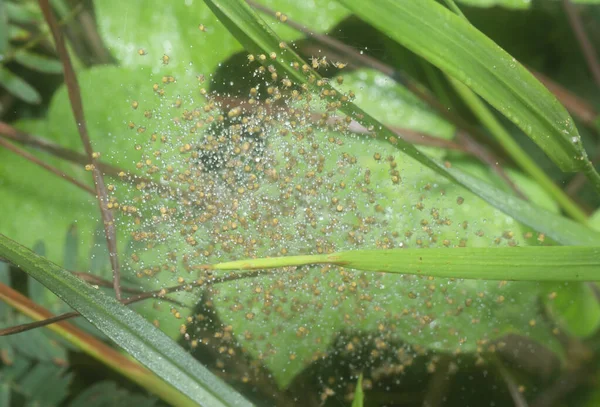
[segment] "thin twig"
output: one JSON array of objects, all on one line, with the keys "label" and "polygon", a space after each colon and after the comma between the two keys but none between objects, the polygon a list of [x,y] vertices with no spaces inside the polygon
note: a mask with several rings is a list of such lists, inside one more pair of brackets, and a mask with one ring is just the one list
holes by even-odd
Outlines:
[{"label": "thin twig", "polygon": [[[113,288],[112,282],[101,278],[93,274],[88,273],[84,272],[70,272],[74,275],[85,281],[90,284],[104,287],[109,288]],[[125,286],[121,286],[122,292],[126,292],[132,294],[144,294],[145,291],[138,289],[132,288]],[[161,299],[174,304],[181,307],[185,307],[186,305],[178,301],[168,297],[161,297]]]},{"label": "thin twig", "polygon": [[426,396],[423,401],[423,407],[438,407],[443,406],[448,391],[452,382],[453,377],[450,371],[450,366],[451,358],[446,355],[442,355],[440,360],[435,365],[435,371],[431,377],[427,386]]},{"label": "thin twig", "polygon": [[509,371],[504,365],[501,359],[495,356],[494,361],[499,372],[506,384],[512,399],[515,407],[528,407],[528,404],[519,387],[516,383],[513,377]]},{"label": "thin twig", "polygon": [[[62,159],[84,166],[90,163],[86,155],[63,147],[47,139],[30,134],[17,129],[7,123],[0,121],[0,136],[17,142],[23,145],[33,147]],[[97,160],[98,167],[106,175],[119,178],[132,183],[145,183],[146,185],[160,187],[160,185],[156,184],[150,179],[129,173],[123,169]]]},{"label": "thin twig", "polygon": [[96,194],[95,190],[66,174],[57,168],[51,165],[46,163],[28,152],[14,145],[8,141],[0,137],[0,145],[20,156],[28,160],[54,174],[76,186],[89,193],[94,196]]},{"label": "thin twig", "polygon": [[570,0],[563,0],[563,6],[567,15],[570,24],[577,39],[586,61],[588,67],[598,87],[600,87],[600,65],[597,54],[583,27],[582,21],[577,11]]},{"label": "thin twig", "polygon": [[108,200],[106,187],[104,182],[102,173],[98,167],[97,158],[93,150],[87,129],[79,85],[59,26],[54,16],[48,0],[39,0],[40,6],[53,35],[58,53],[63,64],[64,75],[71,106],[85,151],[91,163],[99,206],[103,220],[110,260],[113,272],[113,284],[116,298],[121,300],[120,275],[120,269],[117,251],[116,232],[113,214],[107,207]]},{"label": "thin twig", "polygon": [[[190,283],[186,283],[154,291],[142,293],[136,296],[121,300],[119,301],[124,305],[128,305],[151,298],[169,301],[170,299],[163,297],[167,294],[186,290],[192,288],[215,284],[247,278],[251,278],[263,274],[270,273],[270,271],[254,271],[250,272],[240,273],[236,274],[232,273],[222,277],[212,277],[205,280],[197,280]],[[0,329],[0,337],[15,334],[45,326],[68,319],[80,316],[80,312],[72,311],[47,319]]]}]

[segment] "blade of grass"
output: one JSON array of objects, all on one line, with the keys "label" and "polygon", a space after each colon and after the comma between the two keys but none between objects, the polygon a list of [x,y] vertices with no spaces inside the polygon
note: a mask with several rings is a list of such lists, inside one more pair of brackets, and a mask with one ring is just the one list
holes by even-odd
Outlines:
[{"label": "blade of grass", "polygon": [[[530,204],[463,172],[452,168],[448,168],[441,163],[431,159],[419,151],[411,144],[397,137],[394,133],[358,107],[352,103],[343,103],[340,110],[365,127],[377,129],[375,137],[390,142],[404,153],[452,181],[465,187],[498,209],[562,244],[575,245],[593,245],[600,242],[600,234],[570,220]],[[206,4],[220,20],[250,53],[259,54],[269,54],[275,50],[279,50],[281,41],[262,19],[242,0],[205,0]],[[269,64],[273,64],[292,78],[299,84],[309,84],[306,76],[300,71],[292,68],[294,61],[301,66],[305,63],[294,51],[287,47],[273,60],[269,60]],[[309,74],[317,78],[321,78],[315,71],[309,69]],[[333,89],[328,85],[324,85],[318,91]]]},{"label": "blade of grass", "polygon": [[352,403],[352,407],[363,407],[364,405],[364,393],[362,388],[363,374],[361,373],[357,381],[356,388],[354,394],[354,398]]},{"label": "blade of grass", "polygon": [[[192,401],[150,371],[89,334],[82,331],[68,322],[58,322],[49,326],[49,328],[82,351],[158,396],[168,403],[175,405],[194,405]],[[4,284],[0,283],[0,300],[35,320],[47,320],[54,317],[52,313],[36,304],[28,298]]]},{"label": "blade of grass", "polygon": [[35,104],[39,104],[41,101],[41,97],[37,90],[30,85],[25,81],[7,69],[0,66],[0,88],[3,88],[18,98],[28,103]]},{"label": "blade of grass", "polygon": [[44,258],[36,255],[28,249],[0,234],[0,255],[19,267],[53,292],[74,309],[79,312],[94,325],[136,359],[157,375],[197,403],[206,406],[252,406],[249,402],[201,365],[185,351],[137,313],[129,309],[112,298],[93,288],[70,273]]},{"label": "blade of grass", "polygon": [[589,161],[580,141],[580,137],[569,114],[550,92],[528,71],[513,58],[464,19],[432,0],[406,1],[380,0],[366,8],[361,0],[339,0],[358,16],[453,77],[469,87],[518,126],[564,171],[585,171],[600,192],[600,178],[589,169]]},{"label": "blade of grass", "polygon": [[600,247],[566,246],[550,246],[542,247],[532,246],[530,247],[474,248],[391,249],[385,250],[355,250],[322,255],[306,255],[242,260],[206,265],[205,269],[216,270],[252,270],[318,264],[330,264],[363,271],[418,275],[447,278],[525,281],[600,281]]},{"label": "blade of grass", "polygon": [[560,206],[567,214],[577,221],[585,224],[587,221],[587,216],[568,195],[554,183],[552,179],[539,167],[510,135],[478,96],[469,88],[460,82],[448,76],[448,78],[451,84],[474,114],[503,147],[525,173],[526,173],[540,185]]}]

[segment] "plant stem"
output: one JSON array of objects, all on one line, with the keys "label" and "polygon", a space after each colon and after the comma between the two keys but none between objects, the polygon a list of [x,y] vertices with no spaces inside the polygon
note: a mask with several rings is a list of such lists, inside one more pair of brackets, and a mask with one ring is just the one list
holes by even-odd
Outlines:
[{"label": "plant stem", "polygon": [[449,81],[472,111],[520,167],[525,172],[535,180],[560,206],[569,216],[578,221],[585,224],[587,221],[587,216],[569,196],[552,181],[546,174],[529,156],[510,135],[480,98],[472,91],[460,82],[448,76]]},{"label": "plant stem", "polygon": [[113,214],[107,207],[108,199],[108,193],[102,173],[98,167],[98,155],[94,152],[87,129],[80,89],[75,71],[73,66],[59,25],[48,0],[37,0],[54,38],[56,48],[63,65],[64,78],[72,110],[84,149],[91,165],[99,208],[101,213],[109,254],[109,258],[113,273],[113,284],[116,299],[121,300],[120,275],[120,268],[117,247],[116,229]]}]

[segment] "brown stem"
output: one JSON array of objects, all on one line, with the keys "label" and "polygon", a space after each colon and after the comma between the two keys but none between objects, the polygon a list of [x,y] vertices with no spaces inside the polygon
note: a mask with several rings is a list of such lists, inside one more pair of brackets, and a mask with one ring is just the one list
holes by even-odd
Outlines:
[{"label": "brown stem", "polygon": [[[84,166],[90,163],[86,155],[63,147],[48,140],[19,130],[0,120],[0,136],[17,142],[23,145],[30,146],[68,161]],[[145,183],[150,186],[155,186],[160,189],[162,187],[156,184],[150,179],[136,175],[130,174],[125,170],[103,162],[97,161],[99,169],[106,175],[120,178],[132,183]],[[127,176],[122,177],[123,173]]]},{"label": "brown stem", "polygon": [[583,27],[582,21],[577,11],[570,0],[563,0],[563,6],[567,15],[570,24],[577,39],[584,56],[589,69],[598,87],[600,87],[600,66],[597,54]]},{"label": "brown stem", "polygon": [[[152,298],[159,298],[166,301],[170,301],[170,299],[163,297],[167,294],[205,285],[219,283],[254,277],[271,271],[253,271],[239,274],[232,273],[222,277],[211,277],[206,280],[200,280],[150,292],[144,292],[136,296],[120,300],[123,305],[127,305]],[[0,329],[0,337],[15,334],[45,326],[82,315],[78,311],[73,311],[39,321],[14,326],[2,329]]]},{"label": "brown stem", "polygon": [[54,174],[76,186],[89,193],[94,196],[96,192],[93,189],[79,181],[66,174],[57,168],[51,165],[46,163],[28,152],[16,146],[4,139],[0,137],[0,145],[20,156],[30,161]]},{"label": "brown stem", "polygon": [[89,138],[83,108],[80,90],[76,75],[73,67],[59,26],[54,16],[48,0],[39,0],[40,7],[52,32],[57,50],[63,65],[64,75],[71,106],[78,128],[81,140],[88,158],[92,166],[92,171],[94,179],[98,201],[103,221],[109,255],[113,273],[113,284],[116,298],[121,300],[120,275],[120,269],[117,251],[116,233],[113,213],[108,209],[107,205],[108,201],[107,192],[102,173],[98,167],[97,157],[93,150],[91,142]]}]

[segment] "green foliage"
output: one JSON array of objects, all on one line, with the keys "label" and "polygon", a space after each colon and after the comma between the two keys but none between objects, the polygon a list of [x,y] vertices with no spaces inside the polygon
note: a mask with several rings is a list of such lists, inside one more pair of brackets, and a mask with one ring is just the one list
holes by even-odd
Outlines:
[{"label": "green foliage", "polygon": [[[32,45],[25,47],[23,42],[31,40],[34,34],[45,28],[40,10],[36,8],[32,8],[30,2],[17,2],[2,0],[0,4],[0,87],[22,100],[31,104],[40,104],[41,96],[39,92],[23,78],[8,69],[6,65],[14,60],[21,65],[35,71],[52,74],[62,73],[62,65],[54,58],[42,55],[36,52],[26,49]],[[22,28],[26,25],[28,29]]]},{"label": "green foliage", "polygon": [[363,376],[364,375],[360,374],[356,384],[356,389],[354,394],[354,398],[352,403],[352,407],[363,407],[364,403],[364,393],[362,388]]},{"label": "green foliage", "polygon": [[145,396],[137,394],[133,394],[128,391],[118,387],[114,382],[99,382],[83,391],[74,399],[68,404],[68,407],[126,407],[130,406],[143,407],[154,407],[158,404],[155,399]]},{"label": "green foliage", "polygon": [[[530,72],[469,23],[434,1],[406,2],[380,1],[374,7],[364,8],[357,0],[341,1],[362,18],[383,31],[389,36],[472,89],[524,131],[563,171],[578,171],[585,167],[587,160],[586,152],[581,145],[578,131],[566,110],[547,89],[536,80]],[[461,38],[469,38],[469,47],[462,45]]]},{"label": "green foliage", "polygon": [[[572,269],[595,272],[597,256],[593,248],[535,248],[553,244],[597,246],[600,239],[600,215],[593,216],[587,225],[577,224],[560,215],[557,194],[549,196],[536,180],[508,167],[506,173],[530,201],[519,200],[497,175],[462,152],[407,143],[385,128],[384,124],[454,142],[458,129],[400,84],[373,70],[340,71],[319,65],[320,72],[330,76],[339,95],[356,94],[329,115],[340,122],[329,126],[306,123],[297,111],[327,112],[326,102],[338,100],[318,93],[335,87],[315,85],[320,73],[292,68],[301,61],[294,51],[322,53],[298,40],[303,36],[274,15],[258,19],[243,2],[235,0],[175,2],[109,0],[94,3],[100,34],[119,64],[78,71],[86,118],[93,146],[104,161],[161,184],[162,189],[106,178],[115,187],[111,197],[118,204],[119,253],[125,285],[150,291],[190,281],[205,287],[176,294],[178,305],[155,299],[137,308],[145,320],[63,270],[87,271],[110,280],[108,254],[95,198],[7,151],[0,151],[0,213],[0,231],[64,267],[58,268],[6,241],[2,256],[14,256],[45,285],[29,278],[24,289],[31,299],[55,313],[77,308],[110,338],[194,400],[226,405],[246,401],[209,374],[146,321],[151,320],[171,337],[218,353],[216,365],[229,379],[259,387],[238,365],[230,376],[221,361],[265,367],[277,386],[294,392],[294,383],[327,359],[346,358],[351,378],[364,368],[366,380],[378,368],[410,367],[416,355],[428,355],[434,364],[439,353],[477,359],[505,345],[507,334],[532,340],[562,360],[566,352],[552,331],[555,325],[569,336],[592,339],[600,325],[600,307],[592,284],[482,281],[362,272],[354,269],[405,271],[398,267],[418,255],[437,275],[485,277],[484,266],[499,279],[520,264],[523,272],[547,272],[543,279],[573,280]],[[408,61],[398,55],[408,52],[392,41],[377,37],[372,43],[385,45],[385,61],[396,66],[414,65],[427,71],[428,82],[439,76],[435,91],[457,114],[464,114],[444,78],[420,56],[464,82],[523,130],[565,171],[587,166],[580,136],[565,109],[518,63],[484,35],[431,0],[406,2],[380,1],[368,7],[354,0],[343,0],[356,14],[417,54]],[[16,337],[0,338],[2,358],[15,363],[0,368],[0,406],[17,397],[64,401],[73,377],[62,366],[68,348],[45,330],[36,330],[24,341]],[[286,269],[250,279],[214,282],[232,276],[221,271],[206,274],[201,264],[243,259],[297,255],[402,247],[394,261],[368,251],[347,252],[354,267],[288,265]],[[258,87],[257,103],[265,102],[267,85],[276,89],[290,114],[274,113],[258,138],[244,134],[255,154],[235,152],[238,120],[227,97],[247,98],[250,86]],[[337,3],[262,0],[267,5],[315,31],[338,34],[352,12]],[[72,149],[82,151],[65,88],[55,94],[44,119],[17,122],[18,128],[39,134]],[[5,38],[28,34],[18,26],[2,31],[2,18],[22,23],[39,21],[39,10],[0,0],[0,54],[10,48],[14,62],[40,72],[60,73],[58,61],[16,49]],[[100,382],[77,395],[68,406],[155,405],[155,399],[133,394],[109,382]],[[40,95],[17,75],[0,67],[5,87],[33,103]],[[464,6],[529,8],[527,0],[462,0]],[[36,152],[41,158],[89,185],[92,177],[81,168]],[[0,304],[1,326],[28,321]],[[265,81],[258,70],[259,54],[266,54],[264,66],[278,77]],[[361,373],[352,405],[364,405]],[[201,151],[214,139],[222,143],[215,154]],[[52,4],[62,18],[70,13],[65,2]],[[137,239],[139,233],[160,232],[158,240]],[[290,97],[296,91],[314,98],[312,103]],[[338,125],[345,116],[356,134]],[[590,264],[575,261],[578,254],[592,260]],[[243,118],[252,121],[258,116],[244,111]],[[189,199],[191,192],[203,193],[202,199]],[[374,36],[380,35],[371,28],[363,37]],[[249,169],[235,173],[241,162]],[[246,54],[253,54],[254,63],[246,62]],[[376,56],[380,49],[363,49]],[[218,163],[208,169],[211,156]]]},{"label": "green foliage", "polygon": [[0,234],[0,255],[14,263],[60,297],[74,309],[78,311],[116,343],[135,357],[157,375],[197,403],[217,406],[240,405],[251,405],[205,368],[189,357],[187,353],[177,346],[165,335],[136,313],[130,310],[112,298],[105,295],[82,281],[68,272]]}]

